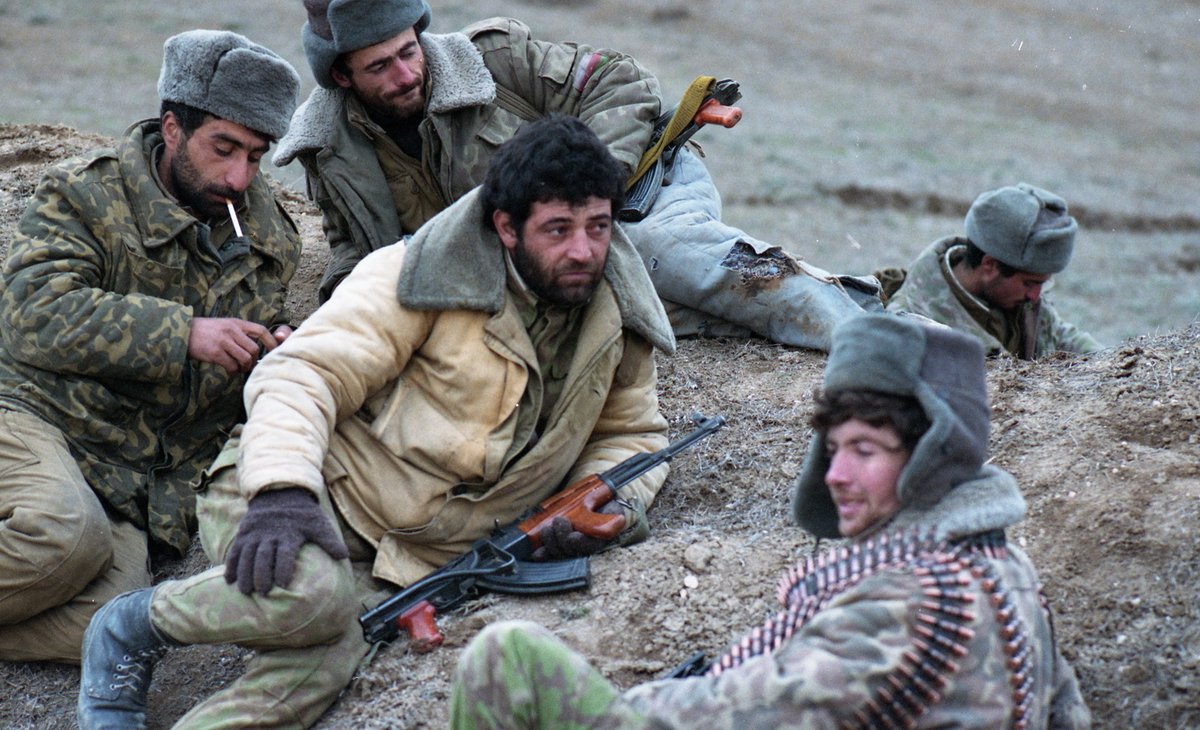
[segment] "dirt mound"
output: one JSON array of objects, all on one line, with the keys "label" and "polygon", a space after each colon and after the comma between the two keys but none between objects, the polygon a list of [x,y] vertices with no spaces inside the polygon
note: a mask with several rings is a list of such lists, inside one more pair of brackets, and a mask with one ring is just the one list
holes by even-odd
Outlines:
[{"label": "dirt mound", "polygon": [[[1056,629],[1101,728],[1200,726],[1200,543],[1200,325],[1159,336],[1140,338],[1094,356],[1052,358],[1036,363],[992,362],[989,379],[993,404],[992,462],[1016,474],[1029,502],[1029,518],[1011,534],[1035,559],[1057,614]],[[526,617],[551,627],[623,685],[651,679],[698,648],[715,655],[772,609],[775,580],[783,568],[815,547],[785,516],[788,490],[799,469],[809,437],[810,392],[820,379],[825,357],[760,341],[682,341],[678,355],[659,359],[662,404],[676,436],[688,429],[692,412],[725,415],[727,427],[675,461],[672,474],[651,513],[655,533],[643,544],[595,558],[591,590],[555,597],[524,599],[488,596],[440,620],[448,643],[429,655],[412,654],[403,641],[384,650],[359,675],[319,727],[444,727],[452,667],[458,650],[488,621]],[[0,259],[5,255],[16,219],[46,165],[104,141],[65,128],[0,126]],[[206,694],[225,685],[241,671],[245,653],[229,646],[176,651],[157,670],[151,698],[151,726],[164,728]],[[0,705],[0,725],[7,727],[73,727],[77,671],[71,668],[0,663],[0,676],[9,689]],[[317,214],[300,195],[280,191],[309,243],[292,301],[299,316],[312,310],[315,285],[326,255]],[[203,562],[195,553],[183,562],[159,567],[163,576],[197,570]]]}]

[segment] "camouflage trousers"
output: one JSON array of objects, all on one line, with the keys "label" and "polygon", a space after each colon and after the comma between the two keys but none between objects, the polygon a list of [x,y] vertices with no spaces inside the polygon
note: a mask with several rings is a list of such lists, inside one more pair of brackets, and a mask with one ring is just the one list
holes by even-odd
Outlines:
[{"label": "camouflage trousers", "polygon": [[110,517],[83,476],[59,429],[32,415],[0,406],[0,659],[11,661],[54,661],[79,664],[82,637],[94,612],[113,596],[150,585],[147,534],[131,523]]},{"label": "camouflage trousers", "polygon": [[622,223],[622,227],[642,257],[658,294],[662,299],[676,335],[733,336],[743,337],[755,334],[783,344],[828,351],[832,331],[838,323],[867,311],[882,311],[879,283],[872,275],[862,277],[833,275],[721,221],[721,198],[704,164],[686,148],[678,154],[668,174],[670,183],[664,186],[646,218],[638,223]]},{"label": "camouflage trousers", "polygon": [[451,727],[457,730],[488,729],[598,730],[648,728],[652,725],[625,701],[616,687],[599,673],[583,656],[572,650],[539,624],[523,621],[507,621],[490,625],[463,650],[456,669],[451,702]]},{"label": "camouflage trousers", "polygon": [[155,588],[150,609],[152,624],[181,644],[235,644],[255,651],[240,679],[187,712],[175,728],[307,727],[314,724],[345,687],[370,649],[356,618],[363,608],[388,594],[386,588],[369,576],[374,551],[340,522],[326,495],[320,504],[332,521],[341,527],[353,561],[334,561],[319,547],[309,544],[299,550],[293,579],[287,587],[275,587],[266,595],[245,595],[224,580],[223,562],[248,503],[239,491],[235,466],[240,440],[236,432],[206,474],[207,487],[196,503],[202,544],[215,567],[191,578],[161,583]]}]

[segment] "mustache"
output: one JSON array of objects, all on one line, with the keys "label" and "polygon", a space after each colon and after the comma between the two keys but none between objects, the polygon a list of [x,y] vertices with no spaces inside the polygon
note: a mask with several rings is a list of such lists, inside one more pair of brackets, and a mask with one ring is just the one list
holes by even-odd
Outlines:
[{"label": "mustache", "polygon": [[224,198],[232,202],[235,207],[240,207],[244,201],[245,195],[244,191],[239,192],[230,188],[226,188],[215,186],[211,186],[205,189],[207,194],[220,198]]},{"label": "mustache", "polygon": [[421,83],[416,83],[395,91],[389,94],[387,98],[394,99],[405,96],[412,92],[413,90],[422,88],[423,84]]}]

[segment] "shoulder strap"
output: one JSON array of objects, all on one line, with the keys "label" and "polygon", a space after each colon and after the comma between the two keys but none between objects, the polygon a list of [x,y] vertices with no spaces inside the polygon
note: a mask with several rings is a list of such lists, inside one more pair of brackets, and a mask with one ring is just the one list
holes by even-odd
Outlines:
[{"label": "shoulder strap", "polygon": [[655,143],[643,154],[636,169],[629,179],[626,187],[631,187],[662,155],[667,146],[689,126],[703,102],[716,83],[716,78],[709,76],[698,76],[692,82],[678,105],[673,112]]},{"label": "shoulder strap", "polygon": [[496,103],[501,107],[527,121],[532,121],[541,117],[542,113],[537,110],[528,102],[513,91],[496,82]]}]

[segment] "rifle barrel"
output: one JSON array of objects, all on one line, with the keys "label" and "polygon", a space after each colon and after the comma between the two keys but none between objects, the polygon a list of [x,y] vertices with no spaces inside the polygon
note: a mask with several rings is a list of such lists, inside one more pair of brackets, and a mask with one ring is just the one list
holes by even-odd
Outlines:
[{"label": "rifle barrel", "polygon": [[703,417],[700,413],[692,417],[698,427],[675,441],[670,443],[663,449],[657,452],[639,454],[599,474],[598,478],[615,491],[654,468],[669,461],[680,452],[688,448],[697,441],[713,434],[726,423],[722,416]]}]

